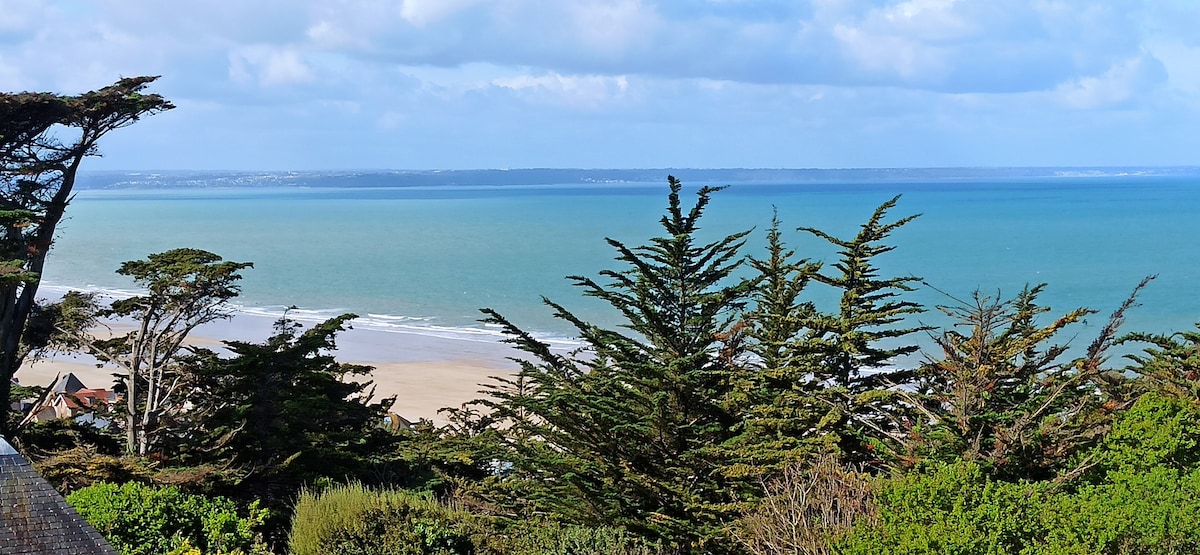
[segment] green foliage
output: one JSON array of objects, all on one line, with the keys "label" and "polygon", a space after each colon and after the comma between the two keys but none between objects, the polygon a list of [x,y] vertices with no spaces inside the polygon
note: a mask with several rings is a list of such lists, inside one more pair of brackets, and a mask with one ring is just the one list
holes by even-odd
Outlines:
[{"label": "green foliage", "polygon": [[198,548],[195,547],[186,539],[181,542],[179,546],[166,554],[167,555],[246,555],[243,551],[237,550],[228,552],[224,551],[210,551],[207,554]]},{"label": "green foliage", "polygon": [[907,370],[888,371],[884,368],[900,357],[914,353],[919,348],[909,337],[930,327],[903,327],[905,317],[925,311],[918,303],[900,299],[921,279],[915,276],[881,277],[877,257],[896,249],[883,243],[894,231],[918,217],[914,215],[885,223],[888,213],[898,203],[899,195],[879,206],[853,239],[840,239],[817,229],[801,228],[839,248],[839,261],[831,266],[837,272],[812,274],[812,279],[837,289],[841,294],[838,312],[814,317],[805,339],[795,346],[807,356],[814,357],[813,374],[817,383],[827,385],[816,397],[833,409],[820,426],[833,435],[845,457],[857,461],[876,461],[877,455],[871,452],[866,438],[889,438],[902,428],[894,413],[897,402],[892,388],[911,381],[912,372]]},{"label": "green foliage", "polygon": [[879,524],[857,527],[852,534],[834,546],[848,554],[885,553],[1037,554],[1058,555],[1110,554],[1135,555],[1195,553],[1200,547],[1200,458],[1195,454],[1200,411],[1195,402],[1163,394],[1143,397],[1116,420],[1110,435],[1086,457],[1097,466],[1087,482],[1065,483],[1060,480],[1012,483],[992,479],[987,468],[977,462],[933,463],[877,482],[875,499],[880,516]]},{"label": "green foliage", "polygon": [[745,364],[749,367],[738,382],[732,400],[742,419],[740,436],[727,445],[729,462],[726,472],[734,476],[760,476],[780,471],[816,451],[828,447],[829,436],[817,431],[830,412],[830,406],[816,397],[826,386],[821,380],[818,368],[819,354],[812,336],[812,328],[818,315],[815,304],[801,299],[807,286],[821,266],[806,259],[794,260],[796,254],[785,246],[779,229],[780,221],[776,215],[767,234],[767,258],[748,261],[756,273],[752,308],[745,318],[745,350],[752,356]]},{"label": "green foliage", "polygon": [[[144,90],[156,77],[121,78],[112,85],[77,96],[65,96],[43,93],[0,93],[0,306],[4,307],[0,319],[0,399],[8,399],[11,378],[34,347],[21,342],[31,338],[39,342],[38,333],[27,333],[26,324],[35,310],[39,282],[47,254],[55,237],[56,228],[69,204],[78,170],[86,157],[96,155],[98,142],[109,132],[136,122],[142,117],[175,108],[158,94],[144,94]],[[0,435],[11,436],[6,403],[0,421]]]},{"label": "green foliage", "polygon": [[1200,468],[1200,400],[1179,398],[1165,393],[1151,393],[1143,396],[1120,417],[1104,440],[1096,458],[1100,468],[1107,471],[1134,472],[1144,472],[1159,467],[1185,472]]},{"label": "green foliage", "polygon": [[348,475],[360,475],[374,453],[386,451],[394,435],[378,426],[394,399],[371,402],[372,388],[370,382],[351,379],[369,373],[371,367],[338,363],[333,356],[335,334],[345,329],[353,315],[347,314],[300,331],[295,323],[284,318],[277,323],[275,334],[263,343],[225,342],[233,357],[221,358],[209,352],[190,361],[188,370],[193,406],[187,416],[186,434],[174,439],[189,461],[221,464],[239,473],[239,494],[266,501],[275,506],[294,495],[301,485],[323,478],[342,479]]},{"label": "green foliage", "polygon": [[181,248],[150,255],[144,260],[126,261],[116,272],[131,277],[136,285],[145,290],[145,294],[113,301],[110,307],[89,315],[86,304],[75,304],[76,310],[70,311],[76,321],[90,321],[97,316],[133,319],[135,323],[133,331],[107,339],[92,339],[86,328],[76,330],[72,338],[99,359],[121,368],[118,388],[123,395],[121,404],[124,420],[118,421],[126,435],[127,452],[145,455],[157,449],[162,434],[170,432],[172,420],[180,411],[185,402],[178,387],[182,380],[176,369],[177,358],[189,333],[198,326],[231,316],[225,304],[239,293],[240,270],[252,267],[251,263],[224,261],[220,256],[199,249]]},{"label": "green foliage", "polygon": [[154,487],[130,481],[122,485],[102,483],[83,488],[69,495],[66,500],[123,555],[157,555],[179,548],[185,540],[203,552],[263,552],[264,548],[258,539],[258,532],[268,512],[252,504],[247,511],[240,511],[233,501],[219,497],[208,497],[186,493],[174,486]]},{"label": "green foliage", "polygon": [[79,447],[86,447],[103,454],[116,455],[123,451],[119,438],[109,431],[88,424],[76,422],[71,419],[54,419],[44,422],[33,422],[21,428],[19,438],[24,449],[35,454],[51,453]]},{"label": "green foliage", "polygon": [[874,526],[861,526],[836,544],[836,552],[851,555],[884,554],[918,554],[1005,555],[1034,552],[1029,549],[1049,532],[1040,518],[1043,486],[992,481],[978,463],[959,462],[952,464],[934,464],[929,469],[880,480],[876,494],[880,522]]},{"label": "green foliage", "polygon": [[1140,472],[1118,471],[1110,473],[1106,483],[1084,486],[1076,494],[1055,497],[1047,510],[1044,553],[1079,555],[1097,553],[1130,554],[1168,554],[1200,552],[1200,480],[1200,469],[1184,473],[1168,467],[1158,466]]},{"label": "green foliage", "polygon": [[1055,496],[1047,506],[1047,553],[1080,554],[1091,553],[1138,554],[1194,553],[1200,551],[1200,458],[1197,447],[1200,438],[1200,407],[1195,399],[1182,399],[1165,392],[1146,394],[1121,415],[1093,457],[1099,471],[1092,483],[1082,484],[1073,494]]},{"label": "green foliage", "polygon": [[[221,313],[212,313],[211,308],[237,296],[241,292],[237,283],[241,278],[239,271],[253,267],[252,263],[225,262],[220,256],[198,249],[180,248],[146,256],[145,260],[125,261],[116,272],[131,277],[137,285],[145,290],[147,294],[114,301],[110,310],[105,312],[105,316],[135,316],[142,320],[149,318],[154,322],[168,323],[172,319],[189,320],[202,315],[210,320],[222,317]],[[159,327],[152,323],[150,327]]]},{"label": "green foliage", "polygon": [[30,313],[22,342],[22,349],[26,355],[40,356],[50,352],[72,352],[86,349],[86,344],[81,338],[90,338],[89,332],[99,324],[97,317],[99,310],[95,294],[69,290],[59,301],[36,305]]},{"label": "green foliage", "polygon": [[1123,405],[1119,398],[1126,378],[1103,369],[1104,354],[1139,291],[1152,279],[1147,277],[1113,315],[1082,358],[1061,362],[1067,345],[1051,343],[1063,330],[1095,311],[1079,308],[1044,324],[1038,317],[1050,311],[1036,302],[1045,285],[1027,287],[1011,300],[1003,301],[976,293],[969,300],[937,308],[955,321],[954,326],[932,337],[943,353],[920,367],[916,393],[899,392],[917,412],[915,424],[899,439],[894,455],[909,466],[928,459],[950,462],[959,459],[983,462],[995,478],[1044,480],[1069,469],[1081,453],[1096,445],[1110,428],[1112,412]]},{"label": "green foliage", "polygon": [[587,348],[580,355],[560,355],[492,310],[484,310],[490,322],[500,326],[513,344],[526,353],[518,379],[494,384],[487,405],[503,423],[497,427],[509,438],[512,478],[532,511],[547,511],[577,525],[615,525],[681,547],[721,552],[723,512],[734,502],[738,487],[728,481],[712,449],[733,437],[738,418],[729,405],[739,367],[731,357],[736,340],[731,320],[749,293],[751,282],[731,278],[745,233],[736,233],[705,244],[697,241],[698,222],[715,188],[700,188],[696,204],[687,211],[680,204],[681,184],[671,176],[667,214],[660,220],[666,234],[634,249],[609,238],[625,270],[603,270],[607,286],[585,277],[570,277],[586,294],[603,300],[625,315],[627,332],[603,329],[582,321],[562,306],[546,300],[556,316],[574,325]]},{"label": "green foliage", "polygon": [[901,455],[909,465],[925,458],[950,462],[957,458],[982,462],[1015,475],[1043,474],[1054,462],[1044,460],[1055,450],[1075,452],[1063,444],[1076,436],[1076,430],[1070,429],[1071,415],[1079,414],[1093,392],[1073,364],[1058,361],[1067,346],[1048,343],[1061,331],[1094,311],[1080,308],[1070,312],[1043,326],[1036,319],[1050,309],[1037,305],[1037,296],[1044,290],[1044,284],[1024,290],[1011,300],[1003,301],[976,293],[969,300],[938,308],[955,321],[954,326],[933,337],[943,356],[920,367],[919,395],[907,396],[921,411],[921,424],[912,428],[904,440]]},{"label": "green foliage", "polygon": [[475,529],[469,514],[448,508],[429,498],[403,491],[371,490],[359,483],[342,486],[336,486],[318,494],[308,490],[302,492],[295,508],[289,542],[293,555],[464,555],[476,553],[471,533]]},{"label": "green foliage", "polygon": [[905,316],[924,312],[919,304],[899,298],[903,293],[913,291],[912,284],[922,281],[920,277],[906,276],[889,278],[880,276],[876,258],[897,248],[882,243],[891,233],[920,215],[913,215],[888,223],[883,221],[901,197],[897,196],[879,206],[853,239],[840,239],[814,228],[801,228],[841,249],[839,262],[832,264],[837,273],[814,273],[813,279],[842,291],[839,312],[817,320],[814,335],[822,357],[822,367],[837,387],[846,388],[850,394],[877,387],[882,381],[878,374],[864,376],[862,371],[879,369],[897,357],[918,351],[916,344],[885,346],[929,327],[905,328],[896,326]]},{"label": "green foliage", "polygon": [[488,520],[444,505],[425,495],[399,490],[377,490],[354,483],[332,487],[318,494],[310,490],[303,490],[296,505],[289,542],[291,553],[298,555],[478,554],[483,555],[647,555],[663,553],[656,546],[648,544],[617,528],[605,527],[594,528],[537,519],[519,522],[503,530],[491,528]]},{"label": "green foliage", "polygon": [[1120,342],[1140,342],[1149,343],[1142,354],[1132,354],[1127,356],[1135,363],[1129,369],[1142,377],[1143,390],[1162,391],[1183,398],[1200,399],[1200,322],[1195,330],[1183,331],[1167,334],[1132,333],[1121,338]]},{"label": "green foliage", "polygon": [[506,531],[507,540],[500,543],[499,547],[485,552],[500,555],[657,555],[664,552],[658,546],[649,544],[618,528],[606,527],[594,528],[568,524],[562,524],[551,521],[532,521]]}]

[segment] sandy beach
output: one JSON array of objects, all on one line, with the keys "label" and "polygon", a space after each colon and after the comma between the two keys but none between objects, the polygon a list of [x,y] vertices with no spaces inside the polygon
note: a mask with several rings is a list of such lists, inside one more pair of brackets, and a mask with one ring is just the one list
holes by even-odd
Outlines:
[{"label": "sandy beach", "polygon": [[[351,329],[338,334],[336,357],[339,361],[369,365],[376,368],[370,377],[376,387],[376,398],[395,396],[394,412],[414,422],[424,417],[442,425],[446,420],[437,410],[447,407],[457,407],[479,397],[480,384],[489,381],[490,376],[512,374],[517,366],[506,358],[517,353],[511,347],[497,341],[494,336],[485,336],[477,340],[442,336],[432,333]],[[94,358],[84,355],[57,355],[51,358],[26,364],[16,375],[24,385],[49,385],[57,375],[72,372],[89,388],[111,388],[116,367],[111,365],[98,367]],[[200,328],[189,339],[190,344],[219,347],[221,340],[261,341],[270,335],[271,323],[269,318],[252,315],[239,315],[230,320],[212,323]]]}]

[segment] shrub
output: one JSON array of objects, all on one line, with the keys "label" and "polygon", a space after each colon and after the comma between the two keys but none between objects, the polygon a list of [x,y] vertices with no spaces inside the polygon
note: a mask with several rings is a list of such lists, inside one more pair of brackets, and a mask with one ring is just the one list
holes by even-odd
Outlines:
[{"label": "shrub", "polygon": [[428,497],[403,491],[373,490],[358,483],[331,488],[319,494],[303,490],[296,506],[289,541],[292,554],[299,555],[469,554],[476,552],[471,535],[473,525],[470,514],[449,508]]},{"label": "shrub", "polygon": [[541,521],[523,525],[509,531],[508,539],[488,553],[511,555],[652,555],[664,552],[657,545],[649,544],[619,528],[609,527],[594,528],[577,525]]},{"label": "shrub", "polygon": [[263,552],[264,548],[257,533],[268,513],[253,504],[243,517],[234,502],[225,498],[189,494],[174,486],[155,487],[131,482],[120,485],[101,483],[83,488],[69,495],[66,500],[123,555],[156,555],[169,552],[188,544],[203,552]]},{"label": "shrub", "polygon": [[1144,395],[1119,418],[1104,441],[1099,454],[1101,465],[1105,470],[1144,471],[1161,465],[1183,471],[1197,468],[1200,464],[1200,409],[1195,400],[1177,397],[1169,394],[1150,393]]},{"label": "shrub", "polygon": [[116,456],[99,453],[94,449],[83,447],[55,452],[33,464],[41,476],[54,486],[60,492],[67,493],[99,483],[124,483],[132,481],[149,481],[153,471],[145,460],[130,456]]},{"label": "shrub", "polygon": [[928,470],[878,481],[876,496],[880,522],[874,526],[861,526],[836,544],[839,553],[850,555],[885,554],[919,554],[934,553],[972,555],[1006,555],[1032,552],[1038,539],[1046,535],[1040,514],[1044,494],[1042,484],[1011,483],[989,480],[980,464],[958,461],[952,464],[939,464]]},{"label": "shrub", "polygon": [[1158,467],[1143,471],[1131,472],[1118,471],[1110,473],[1108,483],[1082,487],[1076,494],[1056,496],[1046,511],[1046,545],[1043,553],[1057,555],[1080,555],[1096,553],[1123,555],[1193,553],[1200,551],[1200,470],[1182,475],[1174,469]]},{"label": "shrub", "polygon": [[1093,457],[1099,464],[1090,484],[1080,486],[1075,493],[1050,498],[1044,517],[1048,532],[1045,552],[1057,555],[1093,553],[1119,554],[1190,553],[1200,552],[1200,451],[1200,409],[1194,400],[1180,397],[1170,392],[1145,394],[1120,417]]},{"label": "shrub", "polygon": [[939,553],[970,555],[1016,554],[1029,555],[1144,555],[1200,552],[1200,468],[1195,452],[1200,434],[1200,411],[1194,402],[1168,395],[1151,394],[1144,396],[1117,420],[1110,434],[1089,457],[1099,463],[1087,482],[1063,487],[1055,482],[1017,483],[991,480],[981,465],[964,461],[940,465],[875,482],[875,499],[879,514],[878,525],[859,525],[835,546],[848,555]]},{"label": "shrub", "polygon": [[824,555],[832,553],[828,545],[849,533],[854,525],[873,526],[878,519],[871,485],[865,476],[840,464],[835,456],[827,454],[806,465],[797,464],[785,470],[782,475],[765,484],[765,498],[746,516],[735,525],[735,534],[751,554],[794,553],[808,555]]}]

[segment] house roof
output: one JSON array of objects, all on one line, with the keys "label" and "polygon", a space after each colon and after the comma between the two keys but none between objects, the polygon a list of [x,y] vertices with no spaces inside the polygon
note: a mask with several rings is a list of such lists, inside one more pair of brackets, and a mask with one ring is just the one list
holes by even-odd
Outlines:
[{"label": "house roof", "polygon": [[115,401],[115,395],[111,391],[103,389],[81,389],[72,394],[75,398],[84,404],[90,407],[96,405],[98,401],[108,402]]},{"label": "house roof", "polygon": [[72,373],[68,373],[56,383],[52,389],[53,392],[66,393],[74,393],[79,390],[85,388],[84,384]]},{"label": "house roof", "polygon": [[0,437],[0,553],[16,555],[36,554],[53,555],[118,555],[96,530],[86,523],[66,502],[7,441]]}]

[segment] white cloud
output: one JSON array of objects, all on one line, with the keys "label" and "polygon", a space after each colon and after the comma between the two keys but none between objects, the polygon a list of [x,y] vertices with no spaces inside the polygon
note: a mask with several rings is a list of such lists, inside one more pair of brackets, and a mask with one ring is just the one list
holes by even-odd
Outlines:
[{"label": "white cloud", "polygon": [[1161,63],[1155,57],[1146,54],[1120,61],[1101,74],[1079,78],[1063,84],[1056,89],[1056,95],[1065,106],[1074,109],[1090,109],[1105,108],[1130,102],[1148,93],[1165,79],[1165,73]]},{"label": "white cloud", "polygon": [[567,76],[554,73],[549,73],[541,76],[522,75],[492,79],[491,85],[519,93],[524,98],[534,102],[559,104],[577,108],[595,108],[624,96],[629,87],[627,76],[614,77],[593,75],[577,76]]},{"label": "white cloud", "polygon": [[650,43],[660,24],[658,15],[653,8],[638,0],[588,0],[575,2],[563,2],[570,22],[570,35],[579,41],[580,45],[587,50],[604,54],[611,54],[623,52],[633,45],[645,45]]},{"label": "white cloud", "polygon": [[312,82],[315,78],[314,72],[304,60],[299,52],[293,48],[264,45],[253,45],[236,49],[229,53],[229,77],[236,82],[256,81],[261,85],[269,87],[298,84]]},{"label": "white cloud", "polygon": [[837,38],[848,57],[869,73],[876,74],[884,74],[884,77],[897,76],[907,79],[911,79],[939,64],[933,52],[913,41],[899,36],[871,35],[858,28],[838,24],[833,30],[833,35]]},{"label": "white cloud", "polygon": [[908,0],[879,11],[876,17],[869,16],[869,19],[879,19],[886,22],[886,26],[897,32],[927,40],[948,40],[966,37],[976,33],[976,25],[954,9],[960,4],[960,0]]},{"label": "white cloud", "polygon": [[377,126],[382,129],[389,130],[401,128],[409,119],[407,115],[393,110],[389,110],[380,115],[377,121]]},{"label": "white cloud", "polygon": [[30,81],[21,71],[20,68],[7,62],[2,54],[0,54],[0,83],[4,83],[13,90],[4,92],[13,92],[33,88],[27,85]]},{"label": "white cloud", "polygon": [[0,34],[16,32],[30,32],[36,29],[36,22],[47,18],[50,9],[41,2],[34,0],[0,0]]},{"label": "white cloud", "polygon": [[400,11],[401,17],[414,25],[423,26],[438,22],[460,12],[470,8],[474,5],[479,3],[483,0],[402,0]]},{"label": "white cloud", "polygon": [[[422,152],[415,164],[443,164],[461,150],[454,142],[484,126],[495,136],[477,143],[476,152],[501,144],[507,166],[535,158],[501,136],[518,128],[554,146],[577,129],[592,138],[688,131],[675,150],[681,161],[693,149],[701,162],[727,164],[737,156],[763,164],[787,165],[786,150],[817,153],[805,164],[935,163],[945,147],[958,150],[964,163],[996,163],[971,149],[997,137],[1015,137],[1030,156],[1048,156],[1039,136],[1104,135],[1097,122],[1144,118],[1200,123],[1200,50],[1194,30],[1200,8],[1193,0],[1175,0],[1171,10],[1155,0],[734,0],[683,2],[672,0],[179,0],[167,11],[153,0],[0,0],[0,88],[78,92],[106,85],[121,75],[164,74],[155,87],[182,107],[158,122],[206,110],[188,121],[214,135],[231,134],[253,114],[255,129],[307,129],[311,138],[333,128],[342,136],[406,137],[407,146],[347,147],[347,151]],[[612,143],[577,148],[632,153],[651,163],[661,155],[655,146]],[[901,131],[939,137],[933,148],[902,136]],[[856,158],[836,158],[842,149],[854,149]],[[402,158],[367,165],[405,165]],[[207,129],[225,120],[226,132]],[[746,140],[736,145],[725,139],[744,135]]]},{"label": "white cloud", "polygon": [[1168,77],[1170,88],[1179,92],[1192,95],[1200,95],[1200,46],[1191,46],[1181,41],[1152,41],[1147,47],[1149,52],[1162,62]]}]

